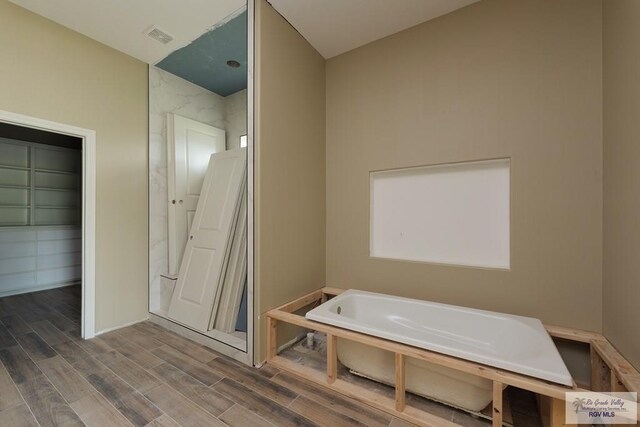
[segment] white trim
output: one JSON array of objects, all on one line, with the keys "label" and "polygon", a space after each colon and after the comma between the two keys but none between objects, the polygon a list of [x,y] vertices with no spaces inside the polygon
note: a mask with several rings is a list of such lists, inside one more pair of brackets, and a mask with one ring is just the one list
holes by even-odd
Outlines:
[{"label": "white trim", "polygon": [[252,365],[252,359],[246,351],[237,348],[220,340],[215,339],[196,331],[178,324],[158,314],[150,313],[149,316],[149,321],[161,326],[169,330],[218,352],[224,355],[232,358],[240,362],[248,365]]},{"label": "white trim", "polygon": [[[149,312],[151,322],[155,322],[153,315],[164,319],[171,324],[181,328],[177,333],[184,335],[186,335],[182,332],[187,330],[193,332],[198,335],[203,339],[207,339],[210,338],[224,345],[222,348],[232,347],[236,350],[245,353],[247,352],[246,346],[247,334],[243,333],[245,337],[244,339],[232,334],[213,329],[206,332],[197,331],[187,326],[181,324],[177,321],[171,319],[167,316],[167,312],[162,310],[157,310]],[[221,350],[220,352],[226,355],[225,350]]]},{"label": "white trim", "polygon": [[95,131],[6,111],[0,110],[0,122],[74,136],[82,138],[82,171],[83,175],[82,188],[82,236],[83,244],[82,267],[82,338],[87,339],[95,337],[95,244],[96,222],[95,218],[96,184],[96,135]]},{"label": "white trim", "polygon": [[131,322],[113,327],[104,329],[99,331],[94,334],[94,336],[98,336],[101,335],[117,330],[131,326],[140,323],[144,322],[149,320],[149,317],[147,317],[142,319]]},{"label": "white trim", "polygon": [[83,246],[82,267],[82,336],[85,340],[95,337],[95,255],[96,219],[96,136],[94,131],[88,131],[83,140],[83,175],[82,198],[83,202],[82,213],[82,222],[83,226],[82,237]]},{"label": "white trim", "polygon": [[[168,274],[178,275],[180,266],[177,263],[175,250],[170,247],[175,244],[177,235],[175,217],[176,185],[176,174],[175,167],[176,163],[175,156],[175,122],[172,112],[164,114],[166,126],[165,140],[167,153],[166,152],[167,188],[167,233],[168,267]],[[151,144],[151,132],[149,132],[149,144]],[[149,221],[151,225],[151,218]]]},{"label": "white trim", "polygon": [[254,249],[254,235],[255,231],[254,224],[254,151],[254,86],[255,42],[254,38],[255,22],[255,0],[247,0],[247,7],[248,32],[247,39],[248,46],[247,107],[247,185],[247,207],[248,211],[247,220],[247,314],[247,363],[252,365],[255,363],[254,354],[255,327],[254,322],[256,305],[254,301],[255,297],[254,278],[255,264]]}]

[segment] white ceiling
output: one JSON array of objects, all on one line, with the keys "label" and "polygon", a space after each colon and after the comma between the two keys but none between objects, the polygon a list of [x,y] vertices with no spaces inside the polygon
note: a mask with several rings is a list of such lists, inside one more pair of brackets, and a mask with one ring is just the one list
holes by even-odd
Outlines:
[{"label": "white ceiling", "polygon": [[[150,64],[155,64],[172,52],[188,44],[246,5],[245,0],[9,0],[14,3],[116,49]],[[480,0],[267,0],[327,59],[473,3]],[[154,24],[176,38],[165,46],[150,38],[142,32]]]},{"label": "white ceiling", "polygon": [[471,4],[480,0],[268,0],[277,11],[282,15],[327,59],[353,49]]},{"label": "white ceiling", "polygon": [[[187,45],[225,18],[246,5],[245,0],[9,0],[14,3],[147,63],[154,64],[175,50]],[[164,45],[150,38],[142,32],[152,25],[156,25],[174,37],[173,41]]]}]

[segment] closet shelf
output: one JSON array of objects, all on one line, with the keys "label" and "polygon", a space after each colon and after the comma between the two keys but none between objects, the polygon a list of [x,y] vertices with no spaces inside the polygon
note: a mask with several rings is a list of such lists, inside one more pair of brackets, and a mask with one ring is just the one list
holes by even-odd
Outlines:
[{"label": "closet shelf", "polygon": [[21,170],[19,171],[30,171],[30,168],[26,167],[13,166],[7,165],[1,165],[0,163],[0,169]]},{"label": "closet shelf", "polygon": [[34,187],[34,190],[56,191],[76,192],[80,190],[77,188],[63,188],[45,187]]},{"label": "closet shelf", "polygon": [[30,190],[30,186],[26,186],[10,185],[0,184],[0,189],[15,189],[26,190]]},{"label": "closet shelf", "polygon": [[43,169],[37,168],[33,171],[38,172],[47,173],[65,175],[74,175],[79,176],[78,172],[63,171],[48,169]]}]

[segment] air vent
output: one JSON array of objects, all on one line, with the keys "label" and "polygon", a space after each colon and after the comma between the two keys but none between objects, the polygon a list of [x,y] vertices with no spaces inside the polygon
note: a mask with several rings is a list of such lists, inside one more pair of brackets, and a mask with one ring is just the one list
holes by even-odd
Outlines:
[{"label": "air vent", "polygon": [[153,25],[144,31],[144,33],[151,38],[165,45],[172,41],[175,38],[163,30]]}]

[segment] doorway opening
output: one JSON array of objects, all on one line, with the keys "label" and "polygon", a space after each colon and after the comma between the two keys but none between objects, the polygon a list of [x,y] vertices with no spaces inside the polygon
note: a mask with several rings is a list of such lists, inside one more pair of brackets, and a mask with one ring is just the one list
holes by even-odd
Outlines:
[{"label": "doorway opening", "polygon": [[253,64],[252,43],[253,1],[237,0],[237,8],[220,14],[207,32],[149,67],[149,113],[150,117],[149,162],[149,306],[150,320],[246,364],[253,364],[253,172],[252,116],[253,94],[251,70]]},{"label": "doorway opening", "polygon": [[95,335],[95,254],[95,132],[88,130],[7,112],[0,111],[0,327],[19,341],[23,340],[33,343],[44,337],[63,334],[88,339]]}]

